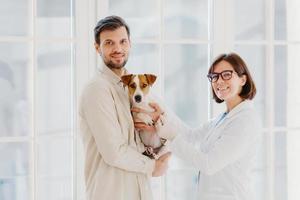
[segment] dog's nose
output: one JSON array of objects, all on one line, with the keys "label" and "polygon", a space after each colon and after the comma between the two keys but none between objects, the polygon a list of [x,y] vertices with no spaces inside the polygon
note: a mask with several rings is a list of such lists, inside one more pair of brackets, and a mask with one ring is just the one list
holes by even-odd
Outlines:
[{"label": "dog's nose", "polygon": [[134,97],[136,102],[139,103],[140,103],[142,99],[141,95],[137,95]]}]

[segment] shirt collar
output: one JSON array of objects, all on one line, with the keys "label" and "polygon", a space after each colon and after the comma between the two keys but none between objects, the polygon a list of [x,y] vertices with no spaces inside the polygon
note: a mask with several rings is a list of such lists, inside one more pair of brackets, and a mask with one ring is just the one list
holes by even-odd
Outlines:
[{"label": "shirt collar", "polygon": [[245,100],[243,101],[232,109],[227,115],[226,118],[229,118],[233,116],[243,110],[253,108],[253,102],[249,100]]},{"label": "shirt collar", "polygon": [[[118,75],[117,75],[109,68],[105,65],[104,65],[100,71],[101,75],[102,73],[106,79],[112,83],[115,84],[123,86],[121,79]],[[125,73],[123,74],[128,74],[128,72],[125,68]]]}]

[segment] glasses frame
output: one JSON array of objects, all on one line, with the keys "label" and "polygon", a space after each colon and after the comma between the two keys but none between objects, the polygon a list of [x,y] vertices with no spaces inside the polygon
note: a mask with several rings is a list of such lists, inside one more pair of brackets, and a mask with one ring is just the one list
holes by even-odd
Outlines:
[{"label": "glasses frame", "polygon": [[[214,83],[218,81],[220,76],[221,76],[224,81],[229,80],[232,78],[232,74],[236,71],[230,70],[225,70],[219,73],[213,72],[214,73],[209,73],[207,76],[207,77],[209,81],[209,82]],[[231,74],[230,78],[224,78],[224,73],[228,73],[229,71]],[[214,82],[214,77],[217,77],[215,80]]]}]

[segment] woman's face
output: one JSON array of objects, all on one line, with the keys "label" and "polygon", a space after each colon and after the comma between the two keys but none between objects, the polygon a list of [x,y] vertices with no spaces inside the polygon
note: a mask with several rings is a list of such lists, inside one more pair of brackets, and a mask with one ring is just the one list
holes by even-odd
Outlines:
[{"label": "woman's face", "polygon": [[246,82],[246,76],[244,75],[240,77],[238,75],[235,71],[231,64],[229,62],[222,60],[222,61],[215,65],[214,69],[213,74],[215,73],[215,79],[218,75],[218,79],[214,82],[212,82],[212,86],[214,91],[218,98],[225,101],[225,102],[234,101],[241,98],[239,95],[242,89],[242,87]]}]

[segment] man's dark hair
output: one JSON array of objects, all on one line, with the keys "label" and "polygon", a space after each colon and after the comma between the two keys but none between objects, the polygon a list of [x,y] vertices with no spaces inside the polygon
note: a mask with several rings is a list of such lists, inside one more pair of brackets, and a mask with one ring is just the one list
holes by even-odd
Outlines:
[{"label": "man's dark hair", "polygon": [[130,38],[130,31],[129,27],[126,22],[122,18],[118,16],[112,15],[113,16],[108,16],[103,19],[99,20],[94,29],[94,33],[95,41],[97,44],[100,44],[100,33],[106,30],[115,30],[121,27],[125,27],[128,35],[128,38]]}]

